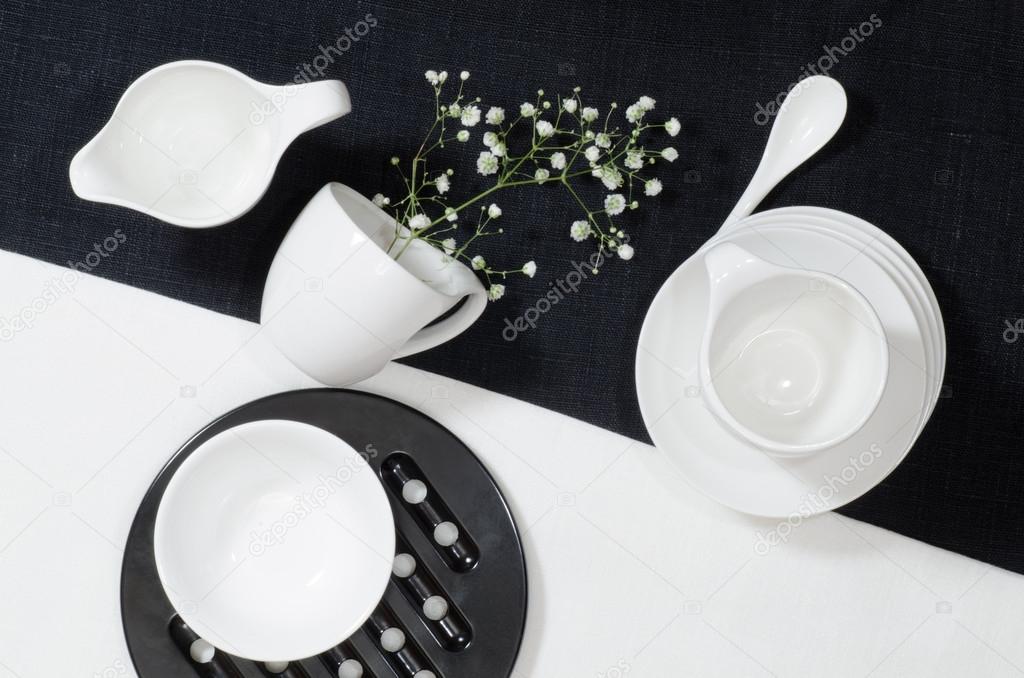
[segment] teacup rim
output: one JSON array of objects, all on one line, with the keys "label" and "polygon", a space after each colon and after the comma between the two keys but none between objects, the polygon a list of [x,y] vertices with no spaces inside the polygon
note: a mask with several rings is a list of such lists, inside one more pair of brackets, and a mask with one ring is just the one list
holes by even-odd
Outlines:
[{"label": "teacup rim", "polygon": [[[387,266],[392,270],[400,271],[400,275],[431,291],[448,299],[460,299],[463,295],[455,295],[449,294],[435,287],[422,279],[402,264],[401,260],[393,257],[372,237],[359,225],[341,202],[336,198],[335,191],[340,190],[350,198],[358,202],[363,206],[381,214],[391,224],[397,224],[396,219],[355,189],[348,185],[338,181],[331,181],[321,189],[330,193],[330,197],[352,226],[363,235],[375,254],[382,264]],[[414,239],[409,247],[426,247],[441,257],[446,255],[443,251],[419,239]],[[454,258],[448,256],[447,266],[458,266],[466,270],[470,275],[474,275],[468,266]],[[407,227],[401,227],[407,231]]]}]

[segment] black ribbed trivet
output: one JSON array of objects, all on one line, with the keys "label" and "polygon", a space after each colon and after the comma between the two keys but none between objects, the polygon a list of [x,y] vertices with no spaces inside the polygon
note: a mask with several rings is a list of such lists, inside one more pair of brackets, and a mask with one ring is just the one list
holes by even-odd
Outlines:
[{"label": "black ribbed trivet", "polygon": [[[315,389],[274,395],[243,406],[214,421],[185,444],[157,476],[139,508],[128,539],[122,571],[121,600],[124,629],[134,666],[141,678],[232,677],[322,678],[339,675],[339,666],[348,661],[346,673],[361,668],[363,678],[422,678],[431,672],[438,678],[506,678],[511,674],[523,635],[527,605],[527,582],[522,544],[509,509],[494,481],[470,449],[445,428],[417,411],[383,397],[347,390]],[[211,662],[199,663],[190,658],[190,646],[198,637],[176,614],[158,579],[153,552],[154,521],[165,487],[186,457],[211,437],[239,424],[268,419],[283,419],[307,423],[329,431],[358,450],[372,448],[379,452],[367,460],[384,484],[396,518],[397,551],[414,557],[416,566],[411,577],[393,575],[381,604],[361,629],[343,643],[318,656],[291,663],[283,673],[271,674],[264,665],[217,652]],[[453,522],[459,529],[459,539],[450,547],[441,546],[433,539],[433,529],[442,522]],[[381,646],[381,633],[398,626],[408,639],[401,651],[388,653]],[[402,499],[402,486],[413,479],[427,484],[427,499],[416,505]],[[423,602],[438,595],[448,603],[447,615],[435,622],[424,613]]]}]

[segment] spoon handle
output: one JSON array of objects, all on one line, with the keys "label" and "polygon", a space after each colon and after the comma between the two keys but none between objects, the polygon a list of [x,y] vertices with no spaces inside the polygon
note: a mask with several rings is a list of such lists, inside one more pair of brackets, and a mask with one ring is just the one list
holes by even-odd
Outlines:
[{"label": "spoon handle", "polygon": [[792,171],[824,146],[834,135],[842,124],[847,108],[847,98],[841,85],[835,80],[826,76],[813,76],[800,82],[788,93],[777,114],[761,161],[749,184],[736,205],[725,221],[721,230],[726,230],[736,222],[750,215],[767,194]]}]

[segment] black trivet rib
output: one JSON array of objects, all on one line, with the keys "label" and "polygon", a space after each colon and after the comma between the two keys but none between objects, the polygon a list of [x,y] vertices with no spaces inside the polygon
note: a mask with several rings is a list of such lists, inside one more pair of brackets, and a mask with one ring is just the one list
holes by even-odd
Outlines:
[{"label": "black trivet rib", "polygon": [[[132,660],[140,678],[268,678],[324,678],[339,675],[339,666],[348,661],[344,677],[361,668],[363,678],[411,678],[433,674],[438,678],[506,678],[511,674],[523,635],[527,602],[526,570],[521,540],[508,507],[494,481],[475,455],[449,431],[419,412],[389,399],[355,391],[318,389],[272,395],[241,407],[211,423],[183,446],[158,475],[143,500],[129,534],[122,571],[121,601],[124,629]],[[212,662],[200,663],[190,658],[190,647],[198,637],[175,613],[158,580],[153,553],[154,519],[166,486],[185,458],[212,436],[240,424],[267,419],[286,419],[314,425],[337,435],[358,450],[375,449],[368,461],[384,485],[396,516],[397,550],[416,559],[412,576],[393,575],[381,604],[362,628],[346,641],[319,656],[292,663],[284,673],[273,674],[263,665],[217,652]],[[404,501],[401,488],[412,479],[426,483],[427,499],[416,505]],[[407,640],[402,650],[388,653],[380,644],[383,630],[401,628]],[[458,528],[459,539],[450,546],[440,546],[433,536],[434,527],[448,521]],[[432,618],[441,599],[448,603],[447,615],[435,621],[424,612],[424,603],[432,597]]]}]

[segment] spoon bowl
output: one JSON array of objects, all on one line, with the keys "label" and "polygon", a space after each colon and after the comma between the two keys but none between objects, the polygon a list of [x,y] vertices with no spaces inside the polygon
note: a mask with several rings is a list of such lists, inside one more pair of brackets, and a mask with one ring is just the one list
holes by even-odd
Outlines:
[{"label": "spoon bowl", "polygon": [[826,76],[813,76],[800,81],[787,95],[779,110],[759,165],[747,188],[726,220],[723,229],[749,215],[772,189],[797,167],[821,149],[836,133],[844,120],[847,109],[847,99],[844,89],[837,81]]}]

